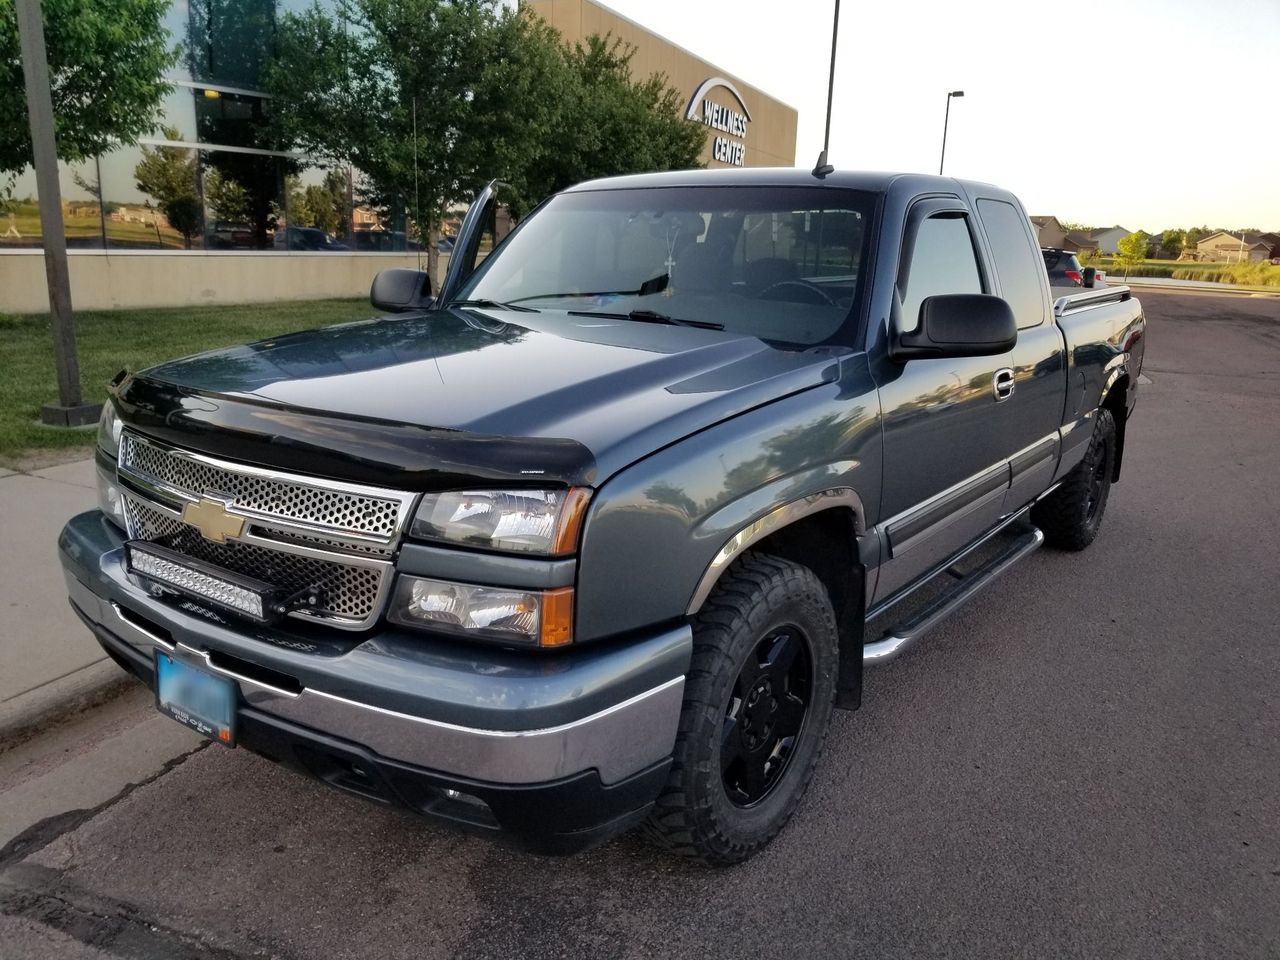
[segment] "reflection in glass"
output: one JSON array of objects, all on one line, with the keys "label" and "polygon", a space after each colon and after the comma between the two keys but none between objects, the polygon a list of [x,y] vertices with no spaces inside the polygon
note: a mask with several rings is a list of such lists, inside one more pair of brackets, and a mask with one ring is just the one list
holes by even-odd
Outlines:
[{"label": "reflection in glass", "polygon": [[274,236],[283,214],[284,181],[286,160],[277,157],[212,150],[200,152],[205,220],[205,244],[208,249],[273,249]]},{"label": "reflection in glass", "polygon": [[[143,249],[191,249],[200,247],[201,209],[195,151],[184,147],[142,145],[117,149],[101,157],[108,242],[109,247]],[[164,128],[164,135],[173,139],[177,131],[173,128]]]},{"label": "reflection in glass", "polygon": [[186,35],[186,53],[188,65],[192,76],[209,82],[251,89],[262,89],[262,72],[273,51],[275,42],[275,0],[187,0],[190,11]]},{"label": "reflection in glass", "polygon": [[[97,166],[93,160],[75,164],[58,163],[64,232],[68,248],[100,248],[103,244],[103,228]],[[11,188],[0,193],[0,249],[41,248],[43,236],[34,172],[28,167],[14,175]]]},{"label": "reflection in glass", "polygon": [[274,239],[274,249],[312,251],[340,251],[350,249],[349,182],[347,170],[339,168],[309,168],[285,177],[286,223],[277,229]]}]

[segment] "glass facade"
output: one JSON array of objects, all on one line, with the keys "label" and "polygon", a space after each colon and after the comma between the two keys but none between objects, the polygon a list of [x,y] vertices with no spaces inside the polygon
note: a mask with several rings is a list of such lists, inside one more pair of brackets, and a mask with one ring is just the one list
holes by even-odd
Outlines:
[{"label": "glass facade", "polygon": [[[325,167],[308,157],[271,142],[268,127],[272,99],[261,90],[263,72],[274,53],[278,17],[311,6],[311,0],[172,0],[164,22],[173,42],[182,44],[182,57],[167,77],[176,87],[162,104],[162,118],[152,135],[81,164],[60,164],[64,227],[70,249],[203,250],[293,252],[391,252],[417,249],[400,203],[384,217],[360,204],[359,174],[344,168]],[[11,200],[0,208],[0,251],[43,246],[33,171],[19,172]],[[321,6],[334,8],[333,0],[320,0]]]}]

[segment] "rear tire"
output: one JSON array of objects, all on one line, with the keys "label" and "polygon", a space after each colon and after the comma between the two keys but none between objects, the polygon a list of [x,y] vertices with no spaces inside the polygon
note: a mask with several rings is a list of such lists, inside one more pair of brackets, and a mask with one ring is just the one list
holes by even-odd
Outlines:
[{"label": "rear tire", "polygon": [[1103,407],[1098,409],[1093,433],[1085,457],[1067,476],[1057,490],[1035,505],[1031,512],[1031,522],[1043,531],[1046,543],[1056,548],[1071,551],[1081,551],[1093,542],[1099,531],[1109,496],[1115,464],[1117,431],[1114,417],[1109,409]]},{"label": "rear tire", "polygon": [[762,849],[787,823],[807,787],[826,738],[835,694],[839,649],[835,617],[827,592],[812,570],[790,561],[762,554],[747,554],[726,572],[695,619],[693,661],[687,681],[670,776],[647,821],[646,833],[665,850],[717,866],[741,862]]}]

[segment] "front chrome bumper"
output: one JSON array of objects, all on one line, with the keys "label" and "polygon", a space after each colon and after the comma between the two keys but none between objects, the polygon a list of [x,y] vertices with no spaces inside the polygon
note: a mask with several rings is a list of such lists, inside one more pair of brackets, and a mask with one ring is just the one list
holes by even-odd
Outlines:
[{"label": "front chrome bumper", "polygon": [[511,653],[392,629],[325,644],[317,635],[235,622],[185,602],[153,596],[123,568],[122,534],[96,511],[74,518],[62,532],[60,551],[71,602],[89,624],[148,657],[156,647],[236,682],[244,704],[296,725],[353,743],[382,757],[455,776],[497,784],[540,784],[594,769],[604,785],[616,783],[671,756],[692,644],[689,626],[680,626],[621,645],[595,646],[546,655]]}]

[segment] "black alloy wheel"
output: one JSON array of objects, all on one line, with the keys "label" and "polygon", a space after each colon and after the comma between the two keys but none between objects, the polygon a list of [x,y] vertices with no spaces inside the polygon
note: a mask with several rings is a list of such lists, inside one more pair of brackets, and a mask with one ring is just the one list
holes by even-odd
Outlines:
[{"label": "black alloy wheel", "polygon": [[769,795],[784,774],[806,720],[812,683],[812,662],[807,639],[797,627],[789,625],[778,631],[769,633],[750,651],[740,670],[725,708],[723,735],[720,748],[720,769],[725,790],[730,802],[739,807],[752,807]]},{"label": "black alloy wheel", "polygon": [[1063,480],[1059,487],[1031,508],[1031,522],[1043,531],[1048,545],[1061,549],[1076,551],[1086,548],[1097,537],[1107,505],[1113,480],[1117,450],[1117,430],[1114,416],[1108,408],[1098,408],[1094,428],[1084,458]]},{"label": "black alloy wheel", "polygon": [[797,562],[762,553],[747,553],[730,566],[693,620],[693,653],[668,781],[656,800],[645,827],[650,836],[666,850],[716,866],[742,862],[766,846],[788,822],[810,782],[829,729],[840,656],[836,618],[826,588],[813,571]]}]

